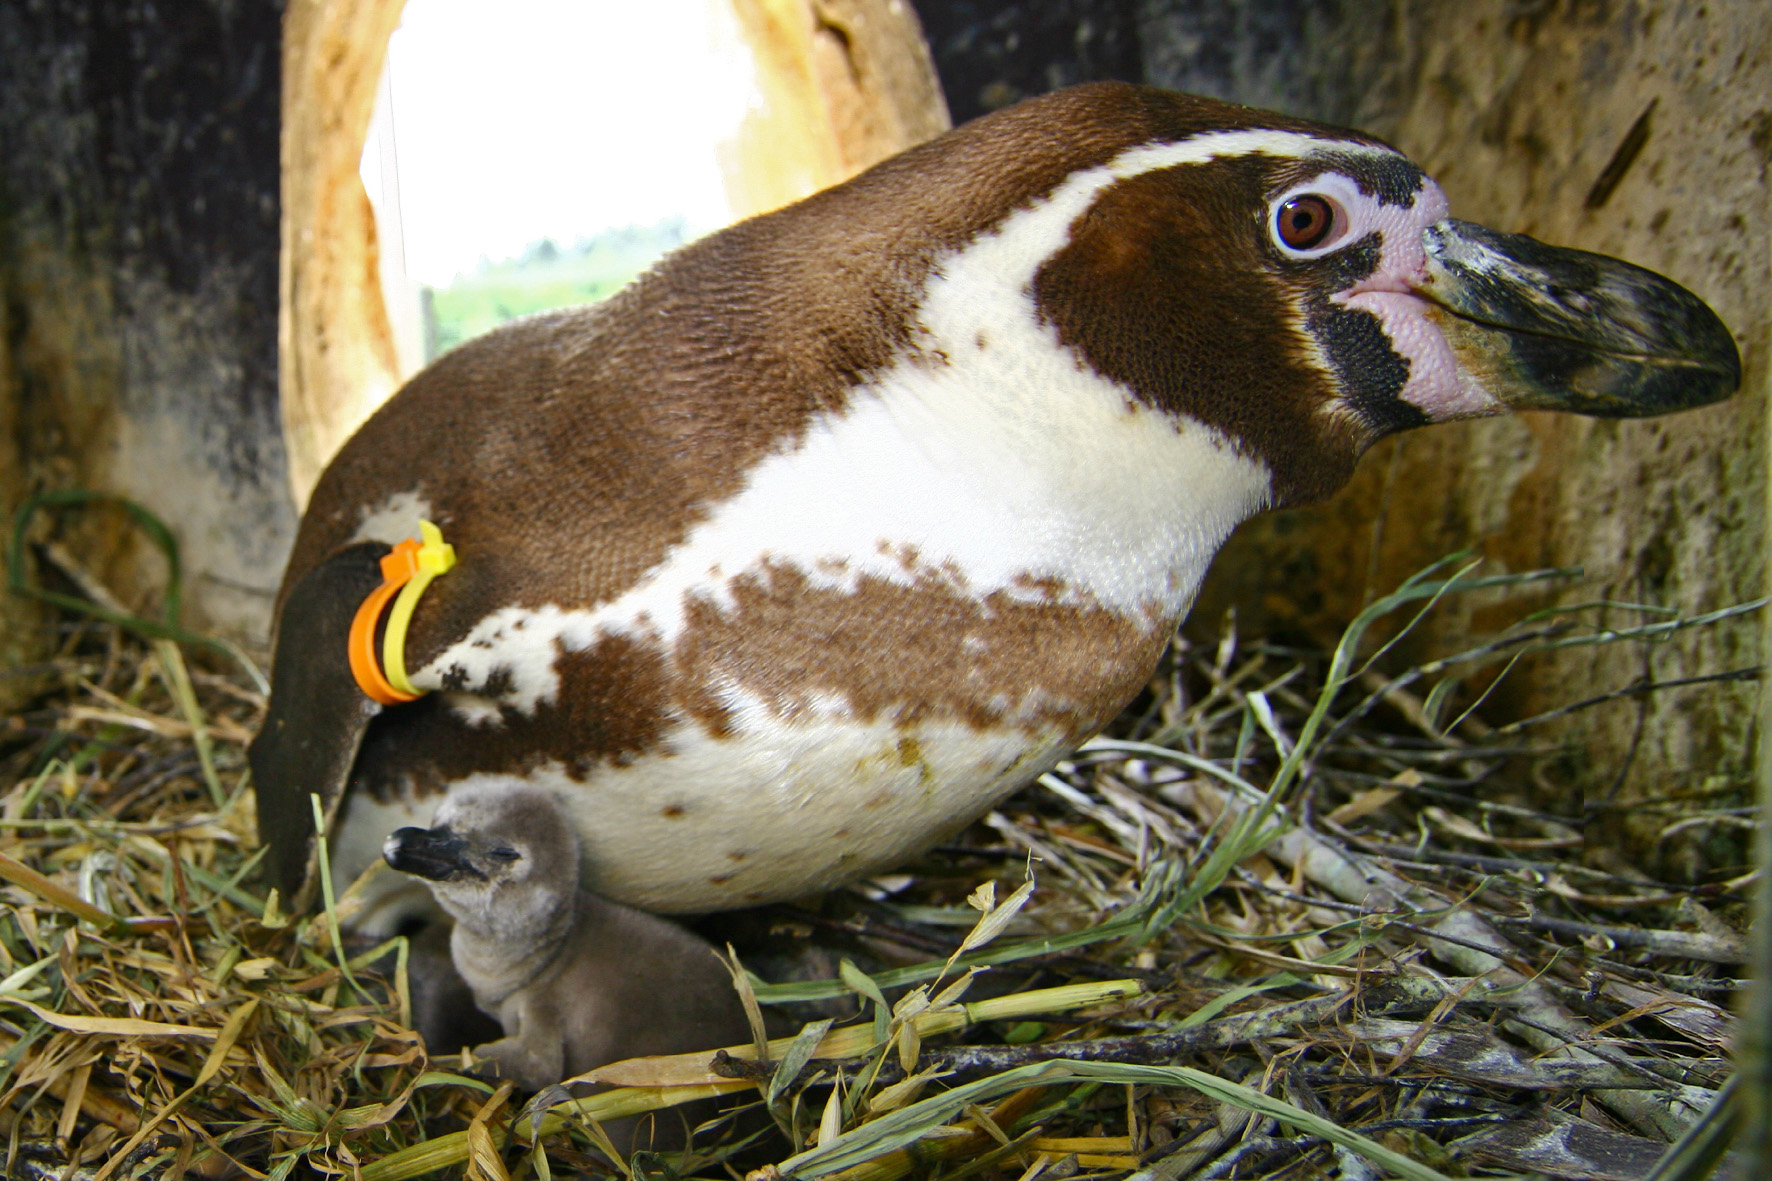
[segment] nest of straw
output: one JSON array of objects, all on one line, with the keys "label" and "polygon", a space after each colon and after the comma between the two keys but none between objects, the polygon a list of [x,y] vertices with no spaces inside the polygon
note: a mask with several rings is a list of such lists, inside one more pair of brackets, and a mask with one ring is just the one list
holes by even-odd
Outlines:
[{"label": "nest of straw", "polygon": [[[522,1096],[472,1076],[409,1029],[403,946],[341,947],[335,906],[320,916],[283,915],[262,888],[244,749],[265,708],[260,688],[237,666],[131,633],[116,616],[63,610],[48,691],[0,733],[0,1120],[11,1168],[46,1177],[345,1175],[391,1181],[445,1172],[491,1181],[572,1173],[846,1181],[1240,1177],[1434,1178],[1534,1172],[1561,1178],[1642,1178],[1704,1175],[1727,1141],[1729,1002],[1742,952],[1744,865],[1693,888],[1594,867],[1583,858],[1578,820],[1532,807],[1534,771],[1569,748],[1527,725],[1489,729],[1441,683],[1450,670],[1500,664],[1549,646],[1651,639],[1688,626],[1726,626],[1749,609],[1602,631],[1580,610],[1473,641],[1471,651],[1396,670],[1378,631],[1457,593],[1499,593],[1542,576],[1481,577],[1449,566],[1428,572],[1372,607],[1329,653],[1236,636],[1176,646],[1145,695],[1104,736],[904,873],[764,914],[751,928],[815,953],[796,981],[740,973],[741,991],[791,1017],[798,1036],[599,1070],[607,1089]],[[752,1115],[700,1126],[685,1154],[614,1154],[601,1123],[711,1096]]]}]

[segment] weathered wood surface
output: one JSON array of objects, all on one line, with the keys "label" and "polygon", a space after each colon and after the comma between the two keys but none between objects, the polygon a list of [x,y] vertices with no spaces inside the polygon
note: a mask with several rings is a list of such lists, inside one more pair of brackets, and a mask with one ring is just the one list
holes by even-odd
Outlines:
[{"label": "weathered wood surface", "polygon": [[[132,496],[176,528],[187,564],[189,622],[249,639],[264,637],[276,576],[293,531],[277,408],[275,332],[279,3],[274,0],[187,0],[152,6],[89,0],[25,0],[0,6],[0,507],[9,513],[27,491],[80,486]],[[69,526],[69,549],[134,607],[149,605],[153,567],[126,535],[102,525]],[[17,601],[0,594],[0,663],[26,659],[43,637]]]},{"label": "weathered wood surface", "polygon": [[735,214],[746,216],[780,207],[843,180],[884,159],[949,129],[947,107],[914,12],[904,0],[729,0],[738,31],[754,59],[762,104],[747,115],[721,162]]},{"label": "weathered wood surface", "polygon": [[282,200],[279,347],[282,421],[287,441],[289,477],[295,504],[303,505],[329,459],[400,383],[400,367],[379,280],[379,255],[374,213],[358,172],[391,34],[398,25],[404,0],[292,0],[286,17],[282,53]]}]

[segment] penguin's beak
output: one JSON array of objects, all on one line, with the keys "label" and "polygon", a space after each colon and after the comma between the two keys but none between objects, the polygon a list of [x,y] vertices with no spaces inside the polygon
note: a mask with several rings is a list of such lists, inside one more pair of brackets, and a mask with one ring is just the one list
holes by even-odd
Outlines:
[{"label": "penguin's beak", "polygon": [[1734,341],[1716,314],[1694,294],[1660,275],[1607,256],[1550,246],[1532,239],[1449,218],[1429,226],[1424,234],[1428,273],[1415,292],[1436,306],[1432,312],[1461,369],[1512,409],[1551,409],[1602,417],[1641,417],[1705,405],[1730,396],[1740,384],[1740,360]]},{"label": "penguin's beak", "polygon": [[468,860],[468,843],[447,828],[427,829],[405,826],[391,834],[384,843],[383,851],[384,859],[395,870],[432,881],[485,880],[485,875]]}]

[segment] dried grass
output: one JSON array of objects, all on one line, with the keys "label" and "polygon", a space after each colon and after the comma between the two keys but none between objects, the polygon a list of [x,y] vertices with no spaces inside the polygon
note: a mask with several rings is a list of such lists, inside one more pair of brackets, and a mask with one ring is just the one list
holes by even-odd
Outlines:
[{"label": "dried grass", "polygon": [[[887,1181],[911,1175],[1020,1181],[1131,1173],[1140,1181],[1203,1177],[1439,1177],[1529,1170],[1559,1177],[1644,1177],[1678,1136],[1689,1177],[1725,1145],[1731,994],[1743,952],[1745,864],[1697,884],[1656,882],[1589,857],[1578,816],[1540,811],[1534,784],[1572,752],[1544,723],[1486,728],[1452,679],[1568,644],[1649,642],[1685,626],[1737,626],[1757,604],[1686,621],[1620,608],[1541,615],[1440,661],[1395,671],[1369,632],[1454,594],[1504,595],[1546,575],[1481,579],[1448,567],[1426,573],[1362,617],[1333,654],[1223,634],[1213,644],[1178,645],[1148,692],[1104,737],[904,874],[837,893],[816,909],[776,908],[772,921],[844,962],[830,981],[748,982],[763,1005],[824,1004],[824,1016],[799,1037],[714,1053],[623,1063],[595,1073],[616,1088],[578,1099],[556,1090],[528,1102],[432,1060],[405,1020],[404,948],[339,949],[327,916],[290,918],[263,897],[243,745],[263,714],[260,689],[234,666],[191,667],[172,640],[137,640],[111,621],[64,615],[52,690],[0,732],[0,1123],[12,1166],[40,1176],[287,1175],[296,1169],[396,1181],[445,1169],[491,1180],[608,1169],[601,1123],[715,1094],[769,1102],[772,1123],[741,1152],[731,1125],[701,1134],[690,1158],[621,1160],[623,1176],[738,1176]],[[1668,815],[1668,824],[1757,825],[1751,808]]]}]

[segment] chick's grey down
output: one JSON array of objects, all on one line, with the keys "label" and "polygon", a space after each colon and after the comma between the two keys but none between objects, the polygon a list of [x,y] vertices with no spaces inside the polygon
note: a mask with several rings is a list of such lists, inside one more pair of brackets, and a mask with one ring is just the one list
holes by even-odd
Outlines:
[{"label": "chick's grey down", "polygon": [[431,829],[403,828],[386,840],[385,858],[395,868],[423,879],[454,924],[451,941],[452,962],[482,1010],[501,1024],[505,1035],[472,1051],[496,1074],[534,1091],[622,1058],[715,1049],[750,1041],[750,1030],[730,977],[707,943],[667,921],[595,896],[580,887],[577,842],[567,813],[551,795],[537,788],[478,788],[454,794],[439,810]]}]

